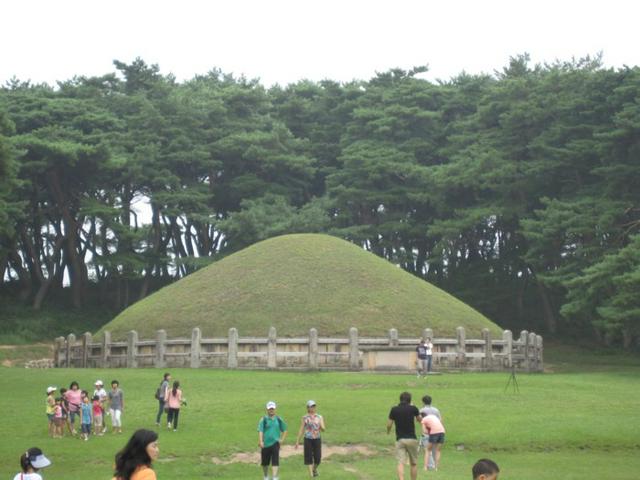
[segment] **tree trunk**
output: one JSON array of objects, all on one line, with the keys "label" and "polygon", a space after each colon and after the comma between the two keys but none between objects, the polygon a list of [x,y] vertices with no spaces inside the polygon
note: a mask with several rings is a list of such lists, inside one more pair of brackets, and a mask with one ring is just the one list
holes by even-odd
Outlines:
[{"label": "tree trunk", "polygon": [[551,303],[546,289],[542,283],[536,279],[536,284],[539,296],[541,300],[546,328],[549,333],[555,334],[557,330],[557,320],[553,311]]},{"label": "tree trunk", "polygon": [[77,234],[78,236],[78,222],[71,213],[69,203],[62,188],[58,174],[56,170],[48,171],[47,180],[51,194],[61,213],[64,225],[66,242],[65,243],[68,261],[73,303],[75,308],[81,308],[85,298],[88,280],[88,276],[84,262],[80,257],[79,252]]}]

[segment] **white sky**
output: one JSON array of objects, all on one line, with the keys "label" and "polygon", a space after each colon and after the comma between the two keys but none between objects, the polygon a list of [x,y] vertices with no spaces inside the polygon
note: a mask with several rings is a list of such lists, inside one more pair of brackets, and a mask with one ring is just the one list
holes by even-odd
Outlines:
[{"label": "white sky", "polygon": [[448,79],[464,70],[471,73],[492,72],[507,65],[509,57],[527,51],[535,62],[562,60],[603,52],[605,66],[640,65],[638,25],[640,3],[635,0],[536,0],[340,0],[126,0],[97,1],[93,0],[9,0],[0,7],[0,84],[11,78],[54,84],[58,80],[69,80],[75,75],[100,75],[115,71],[112,61],[116,59],[129,63],[139,56],[149,64],[158,63],[163,74],[172,73],[181,81],[219,66],[225,73],[244,74],[251,78],[259,77],[264,85],[291,83],[304,78],[319,80],[327,78],[340,81],[371,78],[378,71],[429,64],[428,79]]}]

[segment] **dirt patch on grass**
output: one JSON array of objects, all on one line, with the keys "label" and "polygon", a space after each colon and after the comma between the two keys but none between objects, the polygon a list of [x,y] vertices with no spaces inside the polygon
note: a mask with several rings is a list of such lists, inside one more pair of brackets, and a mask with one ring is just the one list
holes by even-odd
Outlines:
[{"label": "dirt patch on grass", "polygon": [[[349,445],[325,445],[322,446],[322,457],[327,458],[334,455],[351,456],[355,455],[366,456],[370,456],[375,453],[374,449],[366,445],[359,444]],[[243,452],[237,453],[226,459],[222,459],[218,457],[212,457],[211,460],[215,465],[224,465],[240,463],[251,464],[258,464],[260,461],[260,451],[253,452]],[[284,445],[280,451],[280,456],[284,458],[303,454],[303,449],[301,445],[296,451],[293,445]]]}]

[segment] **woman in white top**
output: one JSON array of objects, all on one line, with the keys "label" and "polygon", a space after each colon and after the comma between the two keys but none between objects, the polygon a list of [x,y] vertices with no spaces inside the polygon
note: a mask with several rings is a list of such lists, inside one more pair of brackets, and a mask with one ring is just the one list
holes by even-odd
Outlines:
[{"label": "woman in white top", "polygon": [[51,461],[43,454],[42,450],[36,447],[28,449],[20,458],[20,462],[22,471],[14,476],[14,480],[42,480],[42,476],[37,472],[41,469],[51,465]]}]

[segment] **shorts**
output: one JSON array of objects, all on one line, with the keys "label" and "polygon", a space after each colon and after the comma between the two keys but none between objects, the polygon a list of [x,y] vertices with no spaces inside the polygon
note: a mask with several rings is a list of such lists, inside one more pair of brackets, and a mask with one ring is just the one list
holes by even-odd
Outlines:
[{"label": "shorts", "polygon": [[308,438],[304,438],[304,464],[307,465],[313,465],[311,464],[319,465],[321,461],[321,438],[312,439]]},{"label": "shorts", "polygon": [[81,425],[81,429],[82,433],[89,434],[91,433],[91,424],[83,423]]},{"label": "shorts", "polygon": [[54,417],[55,419],[54,414],[46,414],[49,422],[52,423],[53,423]]},{"label": "shorts", "polygon": [[75,422],[75,418],[76,416],[80,417],[80,412],[74,411],[70,411],[69,413],[69,417],[71,424],[74,424]]},{"label": "shorts", "polygon": [[418,440],[410,438],[401,438],[396,441],[396,458],[399,464],[405,464],[408,458],[410,465],[417,465],[418,451]]},{"label": "shorts", "polygon": [[54,417],[53,421],[56,426],[63,426],[65,422],[65,418],[63,417]]},{"label": "shorts", "polygon": [[437,444],[438,443],[443,444],[445,440],[445,433],[439,433],[437,434],[429,435],[429,443],[433,444]]},{"label": "shorts", "polygon": [[267,466],[270,464],[275,467],[279,467],[279,454],[280,446],[279,442],[277,442],[269,447],[265,447],[261,449],[261,466]]}]

